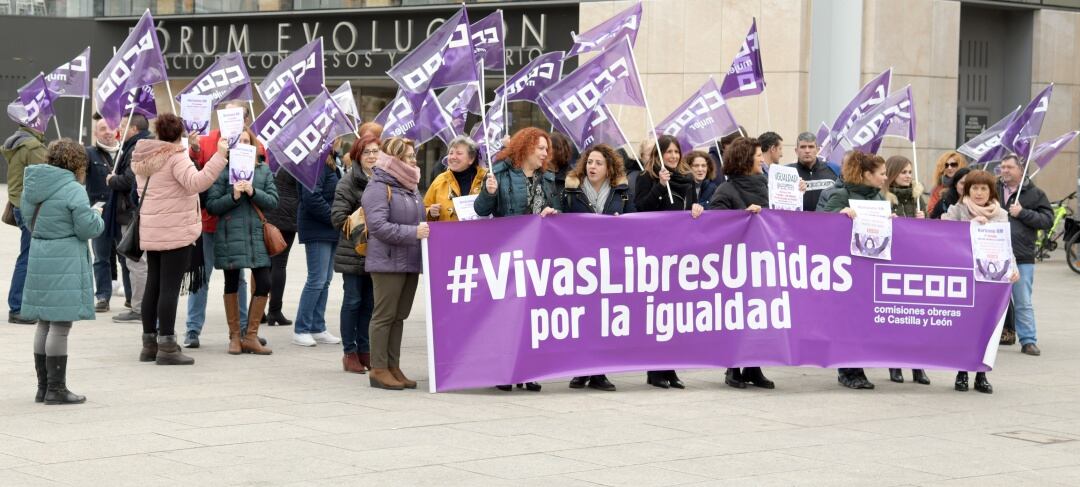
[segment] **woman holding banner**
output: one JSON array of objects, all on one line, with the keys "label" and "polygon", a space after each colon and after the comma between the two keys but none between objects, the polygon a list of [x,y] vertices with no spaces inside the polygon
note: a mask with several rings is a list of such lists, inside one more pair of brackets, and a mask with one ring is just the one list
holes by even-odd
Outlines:
[{"label": "woman holding banner", "polygon": [[[634,212],[634,208],[628,194],[629,186],[624,172],[623,161],[613,148],[605,144],[599,144],[588,149],[575,167],[566,176],[564,209],[568,213],[588,213],[602,215],[617,215]],[[568,387],[577,389],[586,387],[606,391],[616,391],[615,386],[604,374],[573,377]]]},{"label": "woman holding banner", "polygon": [[[562,207],[554,176],[549,165],[551,142],[549,134],[537,128],[529,127],[517,131],[495,157],[499,162],[495,164],[485,181],[485,186],[473,204],[476,213],[481,216],[539,215],[543,217],[556,214]],[[533,392],[541,391],[541,384],[534,382],[517,385]],[[512,385],[498,385],[498,389],[509,392]]]},{"label": "woman holding banner", "polygon": [[[696,202],[692,179],[687,162],[682,157],[680,146],[676,138],[669,135],[663,135],[658,138],[658,147],[654,147],[646,159],[644,170],[636,182],[634,205],[637,211],[680,211],[691,210],[691,217],[696,218],[704,211],[704,207]],[[670,388],[685,389],[684,385],[674,370],[647,371],[647,383],[659,388]]]},{"label": "woman holding banner", "polygon": [[[892,156],[886,162],[886,169],[885,198],[890,202],[893,215],[898,217],[919,218],[925,218],[923,209],[927,207],[922,185],[914,179],[912,161],[903,156]],[[912,369],[912,379],[915,383],[926,385],[930,384],[930,380],[923,369]],[[891,382],[904,383],[902,370],[897,368],[889,368]]]},{"label": "woman holding banner", "polygon": [[428,221],[458,221],[458,216],[452,200],[457,197],[480,194],[487,171],[477,163],[477,145],[470,137],[462,135],[457,137],[450,141],[447,157],[447,170],[434,179],[425,194],[424,201]]},{"label": "woman holding banner", "polygon": [[370,180],[362,196],[361,205],[365,210],[366,224],[369,236],[364,268],[371,276],[374,289],[374,309],[370,324],[371,371],[369,377],[370,387],[393,390],[416,389],[417,383],[404,375],[400,368],[400,352],[404,322],[411,310],[422,267],[421,241],[429,236],[429,228],[424,219],[424,208],[418,189],[420,174],[412,140],[396,137],[384,141]]},{"label": "woman holding banner", "polygon": [[935,186],[931,192],[927,208],[935,208],[939,202],[947,192],[948,189],[953,186],[953,180],[957,177],[956,173],[960,168],[964,168],[968,166],[968,161],[964,155],[956,151],[947,151],[941,155],[937,161],[933,179]]},{"label": "woman holding banner", "polygon": [[[727,179],[713,194],[709,203],[709,209],[730,210],[744,210],[756,213],[769,206],[768,182],[763,173],[763,158],[760,145],[756,139],[740,137],[730,143],[725,151],[723,171]],[[745,367],[741,368],[728,368],[725,374],[725,384],[733,388],[745,389],[748,383],[761,388],[770,389],[776,388],[774,382],[765,377],[760,367]]]},{"label": "woman holding banner", "polygon": [[[271,259],[265,246],[262,223],[264,212],[273,210],[278,204],[278,195],[273,175],[261,158],[257,160],[250,180],[234,177],[231,171],[223,171],[208,192],[206,207],[210,214],[219,217],[214,244],[214,267],[223,270],[225,279],[223,296],[229,335],[228,354],[250,353],[270,356],[272,350],[263,346],[258,337],[259,327],[271,289]],[[249,303],[247,328],[242,332],[239,300],[245,298],[238,295],[242,269],[252,269],[254,292]],[[256,137],[248,128],[240,134],[238,144],[257,145]]]},{"label": "woman holding banner", "polygon": [[[961,198],[960,203],[951,206],[941,219],[955,221],[969,221],[984,224],[991,222],[1007,223],[1010,215],[1000,206],[997,190],[997,178],[989,172],[982,170],[974,170],[966,175],[964,187],[965,195]],[[976,391],[992,395],[993,390],[992,386],[988,381],[985,372],[977,372],[974,386]],[[968,391],[968,372],[962,371],[957,373],[954,385],[955,390],[963,392]],[[1014,257],[1011,265],[1013,270],[1010,276],[1010,282],[1015,283],[1020,277]]]},{"label": "woman holding banner", "polygon": [[155,129],[158,139],[144,139],[137,143],[132,154],[132,170],[136,176],[140,199],[139,241],[148,265],[148,272],[141,317],[143,327],[141,361],[155,361],[159,365],[192,365],[195,359],[183,355],[175,336],[176,309],[182,284],[186,282],[191,293],[203,286],[203,260],[201,253],[193,256],[194,243],[202,234],[202,217],[199,208],[199,193],[209,189],[225,167],[229,145],[227,139],[218,140],[217,153],[199,170],[179,142],[185,129],[180,118],[172,114],[164,114],[155,119]]},{"label": "woman holding banner", "polygon": [[[842,182],[838,182],[824,204],[823,211],[843,213],[854,220],[856,213],[849,205],[849,200],[872,200],[881,201],[885,199],[881,192],[886,180],[885,160],[878,155],[856,151],[849,152],[845,157],[842,168]],[[838,372],[838,382],[846,387],[854,389],[874,389],[874,384],[869,381],[862,368],[841,368]]]}]

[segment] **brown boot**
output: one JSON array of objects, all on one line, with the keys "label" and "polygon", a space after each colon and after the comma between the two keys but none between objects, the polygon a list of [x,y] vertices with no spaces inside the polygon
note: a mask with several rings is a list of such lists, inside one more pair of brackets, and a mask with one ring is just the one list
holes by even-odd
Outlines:
[{"label": "brown boot", "polygon": [[359,356],[355,351],[351,353],[345,354],[342,360],[343,370],[347,372],[362,374],[366,373],[366,368],[360,363]]},{"label": "brown boot", "polygon": [[404,375],[400,368],[394,367],[390,367],[389,370],[393,377],[402,384],[404,388],[411,389],[417,389],[417,382],[409,379]]},{"label": "brown boot", "polygon": [[272,350],[262,345],[257,334],[262,316],[263,316],[268,298],[267,296],[253,296],[249,306],[248,326],[246,335],[242,337],[240,342],[243,353],[251,353],[259,355],[268,355],[272,354]]},{"label": "brown boot", "polygon": [[371,387],[392,390],[400,390],[404,388],[404,385],[396,379],[394,377],[387,368],[373,368],[369,375],[369,382]]},{"label": "brown boot", "polygon": [[223,295],[227,323],[229,331],[229,344],[227,350],[227,354],[238,355],[242,352],[240,336],[241,332],[239,306],[239,298],[237,293],[232,293]]},{"label": "brown boot", "polygon": [[361,365],[363,365],[365,369],[369,371],[372,370],[371,363],[370,352],[366,352],[364,353],[358,353],[358,359]]}]

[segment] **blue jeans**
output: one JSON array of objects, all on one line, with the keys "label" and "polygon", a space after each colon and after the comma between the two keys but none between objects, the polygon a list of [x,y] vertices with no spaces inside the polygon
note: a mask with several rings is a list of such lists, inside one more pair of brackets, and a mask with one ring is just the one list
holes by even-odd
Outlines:
[{"label": "blue jeans", "polygon": [[1035,316],[1031,300],[1035,267],[1035,264],[1018,264],[1020,279],[1012,285],[1012,300],[1015,312],[1015,327],[1018,339],[1022,345],[1036,342],[1036,327]]},{"label": "blue jeans", "polygon": [[307,278],[301,294],[296,318],[294,322],[294,332],[299,334],[326,332],[325,311],[330,283],[334,273],[332,268],[333,256],[337,243],[318,241],[305,244],[305,251],[308,271]]},{"label": "blue jeans", "polygon": [[367,274],[343,274],[343,282],[344,294],[340,314],[340,328],[342,341],[345,354],[357,352],[366,353],[370,352],[369,339],[369,325],[374,306],[373,286],[371,277]]},{"label": "blue jeans", "polygon": [[[209,283],[214,266],[214,233],[202,233],[204,269],[204,282],[198,293],[189,293],[187,304],[187,321],[186,325],[187,331],[201,334],[205,320],[205,312],[207,304],[207,295]],[[246,298],[247,294],[247,285],[242,272],[241,274],[239,287],[240,317],[242,327],[246,328],[248,302]]]},{"label": "blue jeans", "polygon": [[31,238],[31,233],[27,226],[27,222],[25,222],[18,207],[13,208],[13,214],[20,231],[20,244],[19,253],[17,258],[12,276],[8,297],[9,311],[17,316],[20,313],[28,263],[28,255]]},{"label": "blue jeans", "polygon": [[109,301],[112,294],[111,264],[113,252],[113,238],[104,234],[92,239],[91,242],[94,257],[93,262],[93,270],[95,281],[95,299]]}]

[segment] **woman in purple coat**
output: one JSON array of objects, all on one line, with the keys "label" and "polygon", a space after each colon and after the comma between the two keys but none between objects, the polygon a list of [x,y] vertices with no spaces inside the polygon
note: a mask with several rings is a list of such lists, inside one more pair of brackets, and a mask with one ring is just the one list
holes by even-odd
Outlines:
[{"label": "woman in purple coat", "polygon": [[420,240],[428,237],[429,230],[424,218],[425,209],[418,188],[420,177],[413,142],[408,139],[394,137],[384,141],[370,180],[362,196],[361,205],[365,211],[366,225],[369,235],[366,253],[365,270],[371,275],[374,291],[374,308],[370,323],[371,370],[368,381],[372,387],[395,390],[406,388],[415,389],[418,384],[404,375],[399,366],[404,321],[409,315],[417,287],[422,265]]}]

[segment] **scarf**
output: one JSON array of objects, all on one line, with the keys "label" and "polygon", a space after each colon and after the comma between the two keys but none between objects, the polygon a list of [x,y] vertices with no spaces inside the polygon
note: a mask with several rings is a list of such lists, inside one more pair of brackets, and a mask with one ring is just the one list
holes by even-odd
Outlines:
[{"label": "scarf", "polygon": [[477,164],[474,163],[461,172],[457,172],[451,171],[452,174],[459,187],[460,194],[452,195],[450,197],[468,195],[471,193],[472,184],[477,173]]},{"label": "scarf", "polygon": [[416,191],[420,180],[420,169],[416,166],[410,166],[404,162],[387,154],[380,152],[375,166],[393,176],[401,186],[411,191]]},{"label": "scarf", "polygon": [[95,145],[99,148],[105,152],[109,153],[113,157],[115,157],[120,148],[120,144],[119,143],[113,146],[108,146],[101,143],[95,140]]},{"label": "scarf", "polygon": [[592,208],[594,213],[598,214],[602,214],[611,189],[608,179],[604,179],[599,191],[595,189],[591,182],[586,180],[581,186],[583,192]]},{"label": "scarf", "polygon": [[969,197],[965,196],[962,200],[963,203],[972,217],[973,218],[981,216],[990,221],[994,215],[999,209],[999,203],[995,200],[988,201],[986,206],[979,206],[973,201]]}]

